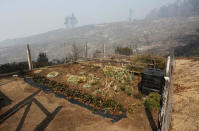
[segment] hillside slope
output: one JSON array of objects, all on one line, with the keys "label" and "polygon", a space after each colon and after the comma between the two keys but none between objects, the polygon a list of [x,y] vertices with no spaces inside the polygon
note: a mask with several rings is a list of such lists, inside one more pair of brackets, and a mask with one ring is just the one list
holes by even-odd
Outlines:
[{"label": "hillside slope", "polygon": [[187,44],[180,40],[184,36],[192,34],[199,36],[197,30],[199,27],[199,17],[186,17],[184,18],[170,18],[150,20],[143,20],[135,21],[131,23],[125,22],[111,23],[96,25],[91,25],[80,27],[73,29],[59,29],[41,34],[36,35],[28,37],[15,39],[7,40],[0,42],[0,48],[5,47],[10,47],[8,48],[0,49],[0,64],[15,61],[21,61],[26,60],[25,44],[30,43],[31,47],[33,59],[35,59],[40,51],[46,51],[50,59],[59,58],[59,59],[63,58],[63,43],[66,42],[67,44],[67,53],[70,53],[71,44],[74,42],[79,45],[83,49],[84,42],[88,40],[89,52],[89,56],[92,56],[93,52],[97,49],[102,51],[103,43],[107,43],[107,48],[109,55],[113,53],[116,46],[121,45],[125,46],[126,45],[133,47],[135,44],[140,51],[147,51],[159,53],[163,55],[167,54],[169,48],[173,47],[182,46]]}]

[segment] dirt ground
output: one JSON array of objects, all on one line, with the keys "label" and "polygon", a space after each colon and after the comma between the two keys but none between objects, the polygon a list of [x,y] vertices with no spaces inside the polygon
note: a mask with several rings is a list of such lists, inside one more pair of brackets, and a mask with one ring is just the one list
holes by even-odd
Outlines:
[{"label": "dirt ground", "polygon": [[172,125],[171,131],[198,131],[199,129],[199,60],[189,59],[179,59],[177,60],[176,61],[176,71],[174,75],[174,87],[173,106],[173,111],[172,122],[171,127]]},{"label": "dirt ground", "polygon": [[[33,87],[24,82],[23,78],[8,78],[4,79],[0,79],[0,91],[5,94],[8,98],[12,100],[11,104],[2,108],[0,111],[0,129],[3,131],[12,131],[18,129],[18,130],[27,131],[33,130],[37,127],[41,127],[39,128],[48,131],[54,130],[59,131],[93,131],[93,130],[98,131],[148,131],[152,130],[147,115],[147,113],[143,113],[144,111],[140,111],[141,113],[137,112],[132,114],[127,114],[127,118],[124,118],[117,122],[113,123],[107,118],[97,115],[93,114],[89,109],[83,108],[78,105],[72,104],[64,99],[58,98],[53,94],[46,94],[42,91],[38,91],[39,89]],[[7,113],[11,108],[12,110],[14,106],[14,110],[9,114],[4,115],[6,111]],[[23,100],[28,97],[28,98],[25,105],[24,102],[20,103]],[[29,96],[33,94],[34,92],[34,96],[30,97]],[[6,115],[5,119],[1,119]]]}]

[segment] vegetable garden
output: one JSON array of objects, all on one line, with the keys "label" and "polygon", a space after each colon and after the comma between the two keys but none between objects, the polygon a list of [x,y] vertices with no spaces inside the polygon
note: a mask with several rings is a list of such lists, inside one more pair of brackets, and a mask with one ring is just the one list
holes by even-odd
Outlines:
[{"label": "vegetable garden", "polygon": [[[85,105],[88,105],[92,107],[95,112],[100,110],[107,111],[112,115],[120,115],[126,112],[131,114],[144,107],[147,102],[147,106],[151,107],[153,106],[148,105],[147,97],[143,95],[139,92],[139,83],[141,79],[140,75],[135,75],[132,71],[140,71],[140,72],[144,69],[149,67],[151,63],[148,59],[152,59],[152,57],[148,58],[147,56],[147,61],[140,61],[136,64],[134,58],[131,58],[132,63],[128,63],[124,64],[120,63],[102,62],[91,61],[76,63],[70,63],[62,65],[51,67],[46,68],[42,68],[35,70],[28,74],[29,77],[31,77],[32,81],[38,84],[46,87],[50,87],[54,92],[65,96],[69,100],[71,99],[76,100]],[[165,62],[163,58],[162,58],[155,61],[158,66],[163,67]],[[137,64],[142,68],[136,68]],[[155,109],[157,110],[158,106],[156,104]],[[140,57],[136,59],[141,59]]]}]

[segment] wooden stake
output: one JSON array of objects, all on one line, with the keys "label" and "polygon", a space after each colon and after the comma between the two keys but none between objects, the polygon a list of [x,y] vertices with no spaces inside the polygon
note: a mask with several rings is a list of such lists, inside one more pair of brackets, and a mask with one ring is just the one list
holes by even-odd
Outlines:
[{"label": "wooden stake", "polygon": [[66,53],[66,43],[64,43],[64,62],[66,63],[67,56]]},{"label": "wooden stake", "polygon": [[87,45],[87,41],[86,41],[84,54],[84,56],[87,60],[88,50]]},{"label": "wooden stake", "polygon": [[32,70],[33,68],[31,57],[30,49],[29,48],[29,44],[27,44],[27,54],[28,60],[29,70]]},{"label": "wooden stake", "polygon": [[103,53],[105,59],[106,56],[106,46],[104,42],[104,46]]},{"label": "wooden stake", "polygon": [[170,59],[171,61],[170,56],[168,56],[166,69],[166,76],[169,76],[170,68],[170,61],[171,63]]}]

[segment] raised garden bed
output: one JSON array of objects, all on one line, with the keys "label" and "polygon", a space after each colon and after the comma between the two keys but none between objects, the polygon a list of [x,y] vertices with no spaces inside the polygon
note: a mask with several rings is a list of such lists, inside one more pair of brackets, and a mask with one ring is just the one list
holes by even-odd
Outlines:
[{"label": "raised garden bed", "polygon": [[[114,118],[116,119],[120,118],[126,116],[124,112],[133,113],[137,110],[144,109],[144,102],[143,95],[139,93],[138,88],[139,83],[141,79],[140,75],[135,75],[131,72],[135,71],[128,66],[135,65],[135,63],[129,64],[114,63],[104,62],[100,62],[88,61],[90,62],[85,62],[73,64],[69,64],[57,66],[56,67],[39,69],[39,71],[34,71],[29,74],[30,80],[35,83],[41,85],[46,92],[54,92],[58,96],[65,98],[72,102],[77,103],[86,107],[89,107],[93,112],[97,112],[102,114],[107,115],[107,111],[110,116],[118,116]],[[143,69],[147,67],[143,66]]]}]

